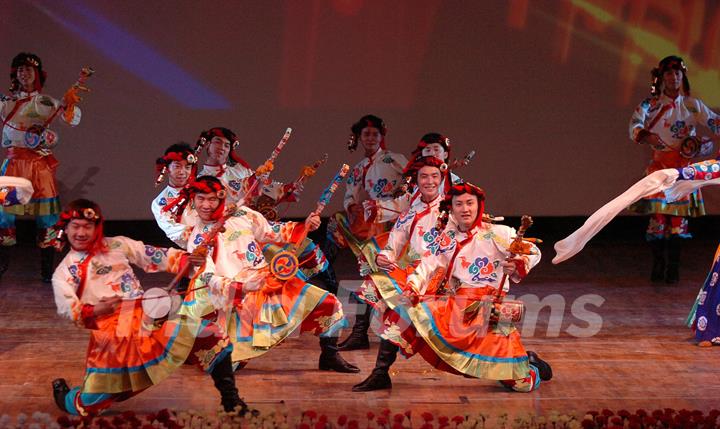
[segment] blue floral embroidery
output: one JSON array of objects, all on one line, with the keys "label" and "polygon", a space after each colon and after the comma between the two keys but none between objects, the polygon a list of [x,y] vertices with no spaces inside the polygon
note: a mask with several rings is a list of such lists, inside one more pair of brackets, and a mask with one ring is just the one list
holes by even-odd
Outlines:
[{"label": "blue floral embroidery", "polygon": [[397,220],[394,227],[399,228],[405,224],[409,222],[414,218],[416,214],[414,210],[411,210],[403,216],[400,216]]},{"label": "blue floral embroidery", "polygon": [[127,293],[131,291],[134,278],[132,274],[128,273],[124,273],[120,280],[121,281],[120,286],[120,287],[123,293]]},{"label": "blue floral embroidery", "polygon": [[268,222],[271,227],[272,231],[275,233],[279,233],[281,229],[281,224],[274,222],[270,221]]},{"label": "blue floral embroidery", "polygon": [[357,167],[353,169],[352,174],[348,177],[347,182],[347,183],[351,185],[355,185],[361,182],[362,180],[362,168]]},{"label": "blue floral embroidery", "polygon": [[433,227],[423,235],[423,240],[426,244],[427,249],[433,254],[435,254],[439,251],[440,243],[439,237],[441,232],[434,227]]},{"label": "blue floral embroidery", "polygon": [[165,197],[162,197],[159,201],[159,205],[161,206],[165,206],[167,203],[167,201]]},{"label": "blue floral embroidery", "polygon": [[238,191],[242,188],[242,182],[234,180],[230,180],[228,183],[228,186],[233,189],[233,190]]},{"label": "blue floral embroidery", "polygon": [[669,128],[672,133],[672,137],[678,139],[683,138],[689,135],[690,128],[686,125],[685,121],[677,121]]},{"label": "blue floral embroidery", "polygon": [[388,180],[384,178],[383,178],[379,180],[378,181],[373,188],[373,192],[377,194],[381,194],[384,188],[387,184]]},{"label": "blue floral embroidery", "polygon": [[253,263],[253,266],[257,266],[264,261],[264,257],[258,245],[253,241],[248,244],[248,248],[246,252],[246,258],[248,261]]},{"label": "blue floral embroidery", "polygon": [[163,259],[167,252],[167,250],[154,247],[155,246],[145,245],[145,254],[151,257],[151,261],[156,264],[161,263]]},{"label": "blue floral embroidery", "polygon": [[476,258],[474,262],[473,262],[468,269],[469,273],[473,275],[472,280],[475,282],[491,282],[497,279],[497,273],[494,271],[499,262],[491,263],[488,257],[482,257],[480,258]]},{"label": "blue floral embroidery", "polygon": [[204,241],[203,236],[202,234],[198,234],[193,241],[193,245],[194,243],[196,246],[201,244]]},{"label": "blue floral embroidery", "polygon": [[73,282],[77,285],[81,284],[80,283],[80,279],[78,273],[79,271],[78,266],[73,264],[68,267],[69,272],[72,277]]}]

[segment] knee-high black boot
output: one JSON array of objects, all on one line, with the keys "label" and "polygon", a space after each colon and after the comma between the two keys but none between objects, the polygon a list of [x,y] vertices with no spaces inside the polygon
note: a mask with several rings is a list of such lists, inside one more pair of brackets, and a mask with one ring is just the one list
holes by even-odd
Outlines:
[{"label": "knee-high black boot", "polygon": [[53,273],[54,269],[54,261],[55,249],[51,247],[40,248],[41,256],[41,279],[43,283],[51,283]]},{"label": "knee-high black boot", "polygon": [[364,381],[352,387],[352,391],[357,392],[364,392],[392,388],[392,384],[389,372],[391,365],[395,362],[399,348],[388,340],[383,339],[380,343],[375,367],[369,376]]},{"label": "knee-high black boot", "polygon": [[679,272],[682,238],[673,235],[668,241],[668,261],[665,276],[665,282],[669,284],[674,284],[679,282]]},{"label": "knee-high black boot", "polygon": [[653,258],[651,276],[651,282],[661,282],[665,279],[666,262],[665,249],[667,240],[663,239],[658,239],[650,241]]},{"label": "knee-high black boot", "polygon": [[344,360],[338,352],[337,337],[324,337],[320,337],[321,354],[319,360],[319,370],[333,371],[343,373],[359,373],[360,369]]},{"label": "knee-high black boot", "polygon": [[348,351],[365,349],[369,349],[369,342],[368,333],[372,309],[369,305],[365,304],[365,311],[361,313],[356,314],[355,321],[349,336],[339,344],[339,349],[342,351]]},{"label": "knee-high black boot", "polygon": [[309,278],[309,283],[317,286],[337,296],[339,286],[336,277],[334,270],[331,264],[329,264],[327,269],[317,274],[310,279]]},{"label": "knee-high black boot", "polygon": [[57,406],[64,412],[68,412],[65,406],[65,402],[67,394],[69,393],[71,389],[68,386],[65,379],[59,378],[52,381],[53,394],[54,400]]},{"label": "knee-high black boot", "polygon": [[216,363],[211,373],[214,384],[221,396],[221,404],[225,412],[236,411],[241,415],[243,415],[248,412],[248,408],[245,402],[239,397],[232,368],[231,356],[228,354],[220,361]]},{"label": "knee-high black boot", "polygon": [[4,273],[8,270],[10,262],[11,250],[10,246],[0,246],[0,279]]}]

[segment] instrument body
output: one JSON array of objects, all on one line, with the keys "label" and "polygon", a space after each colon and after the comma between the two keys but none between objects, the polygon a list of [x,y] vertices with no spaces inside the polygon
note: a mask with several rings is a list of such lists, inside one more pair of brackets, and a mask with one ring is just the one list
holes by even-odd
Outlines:
[{"label": "instrument body", "polygon": [[[303,242],[307,236],[308,232],[306,229],[298,240],[285,246],[285,249],[277,253],[270,262],[270,269],[272,274],[277,278],[284,281],[288,280],[296,275],[300,267],[300,262],[296,255],[296,246]],[[343,164],[341,168],[335,176],[329,186],[323,192],[318,201],[314,214],[320,215],[327,205],[335,192],[339,186],[344,180],[348,173],[350,168],[348,164]]]}]

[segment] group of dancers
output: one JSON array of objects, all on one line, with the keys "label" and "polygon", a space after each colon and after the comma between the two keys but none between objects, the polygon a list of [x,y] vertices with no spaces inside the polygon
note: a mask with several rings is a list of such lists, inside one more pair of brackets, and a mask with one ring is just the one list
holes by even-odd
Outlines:
[{"label": "group of dancers", "polygon": [[[298,180],[286,184],[271,179],[275,160],[290,137],[290,129],[264,163],[255,169],[241,157],[242,143],[231,129],[217,126],[201,132],[194,144],[172,143],[156,161],[157,184],[168,183],[150,205],[158,225],[177,247],[155,247],[127,237],[104,237],[102,208],[90,200],[78,199],[60,210],[52,149],[59,139],[50,126],[57,116],[72,126],[80,121],[79,101],[87,71],[60,101],[41,93],[46,74],[37,55],[22,52],[12,60],[10,95],[2,97],[3,145],[9,152],[2,167],[0,235],[4,246],[15,244],[14,215],[35,215],[39,231],[42,281],[51,281],[58,313],[91,332],[83,383],[71,389],[62,377],[52,381],[54,401],[65,412],[81,415],[95,414],[164,380],[183,364],[194,364],[211,376],[225,411],[248,411],[234,382],[249,361],[260,357],[295,332],[309,332],[319,337],[318,370],[357,374],[361,369],[346,361],[339,353],[369,348],[369,327],[381,338],[374,370],[351,390],[361,392],[392,388],[389,370],[400,351],[407,358],[419,353],[433,367],[454,374],[497,381],[504,389],[531,393],[553,377],[551,366],[535,353],[524,348],[515,324],[522,319],[523,303],[504,299],[512,283],[521,282],[542,257],[533,240],[524,237],[530,218],[516,231],[484,212],[486,193],[479,187],[460,178],[452,171],[468,163],[471,156],[451,162],[451,140],[440,133],[426,133],[408,157],[388,150],[384,120],[368,114],[352,125],[348,150],[363,149],[363,159],[352,168],[342,167],[303,222],[279,222],[277,205],[299,200],[304,185],[324,159],[304,168]],[[631,123],[633,140],[653,145],[656,163],[684,162],[708,150],[704,141],[690,157],[674,155],[686,149],[682,137],[694,136],[697,124],[704,124],[720,135],[718,117],[690,94],[683,60],[668,56],[655,71],[653,96],[638,108]],[[653,196],[651,230],[654,255],[653,280],[678,281],[677,239],[687,237],[685,216],[699,214],[698,198],[674,204],[672,213]],[[362,283],[352,297],[364,306],[345,341],[337,343],[342,330],[347,326],[333,266],[341,248],[349,248],[357,259]],[[316,244],[307,234],[321,227],[321,215],[340,184],[345,186],[343,210],[330,216],[326,237]],[[148,272],[174,272],[175,278],[167,288],[143,290],[130,265]],[[53,272],[52,250],[68,247],[67,252]],[[8,268],[9,252],[3,246],[1,271]]]}]

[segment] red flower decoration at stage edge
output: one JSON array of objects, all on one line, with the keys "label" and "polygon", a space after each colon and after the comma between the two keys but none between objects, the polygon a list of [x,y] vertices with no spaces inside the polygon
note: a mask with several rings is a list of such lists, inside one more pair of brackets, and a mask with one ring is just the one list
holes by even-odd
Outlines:
[{"label": "red flower decoration at stage edge", "polygon": [[347,423],[348,419],[349,418],[345,415],[340,415],[337,420],[337,424],[342,427],[343,426]]},{"label": "red flower decoration at stage edge", "polygon": [[429,422],[433,420],[434,418],[433,414],[432,414],[428,412],[423,412],[421,415],[422,419],[426,422]]},{"label": "red flower decoration at stage edge", "polygon": [[375,414],[371,411],[368,411],[366,415],[367,419],[371,421],[375,418]]},{"label": "red flower decoration at stage edge", "polygon": [[405,415],[403,414],[397,413],[399,414],[395,414],[393,418],[393,421],[397,423],[401,423],[404,421],[405,417]]}]

